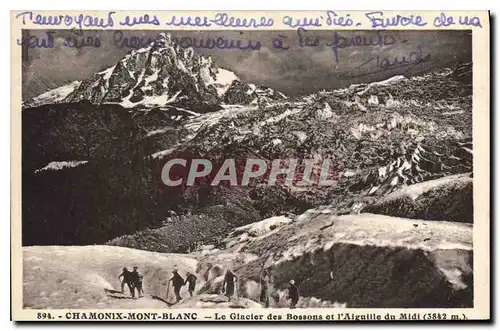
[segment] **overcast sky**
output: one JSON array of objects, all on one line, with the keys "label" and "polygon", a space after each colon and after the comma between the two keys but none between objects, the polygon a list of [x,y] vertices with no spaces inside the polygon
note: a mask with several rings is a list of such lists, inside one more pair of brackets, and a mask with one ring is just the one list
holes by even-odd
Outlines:
[{"label": "overcast sky", "polygon": [[[386,38],[387,46],[347,47],[339,49],[337,59],[330,44],[334,43],[335,31],[308,31],[301,34],[304,43],[306,35],[310,40],[319,39],[318,45],[313,47],[301,47],[298,31],[245,31],[241,33],[236,31],[170,32],[172,36],[202,39],[221,37],[232,40],[241,40],[243,45],[260,41],[261,47],[259,51],[195,49],[212,57],[218,66],[234,71],[238,76],[247,82],[268,86],[290,95],[302,95],[322,89],[332,89],[358,83],[384,79],[397,74],[412,74],[421,72],[437,67],[448,66],[455,61],[471,61],[472,52],[471,35],[470,31],[338,31],[337,34],[350,40],[364,40],[374,42]],[[76,36],[69,31],[56,31],[53,35],[55,42],[53,48],[29,48],[23,45],[23,98],[27,99],[69,82],[84,79],[114,64],[122,58],[132,48],[116,46],[131,37],[153,38],[162,31],[127,31],[121,32],[110,30],[106,31],[86,31],[85,36],[99,37],[101,47],[68,48],[64,46],[64,40],[70,35]],[[412,66],[400,66],[396,68],[387,68],[387,64],[403,58],[415,60],[419,55],[414,52],[419,52],[425,61]],[[285,51],[273,47],[273,40],[279,35],[284,36],[285,44],[289,49]],[[46,31],[34,30],[25,33],[46,38]],[[341,39],[337,45],[344,43]]]}]

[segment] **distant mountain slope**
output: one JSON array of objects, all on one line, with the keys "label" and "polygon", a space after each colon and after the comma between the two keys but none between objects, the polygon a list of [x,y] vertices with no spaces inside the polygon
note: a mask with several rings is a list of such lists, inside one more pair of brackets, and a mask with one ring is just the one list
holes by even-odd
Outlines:
[{"label": "distant mountain slope", "polygon": [[65,102],[68,96],[76,90],[80,86],[81,82],[79,81],[75,81],[70,83],[48,91],[32,99],[25,102],[22,106],[29,107],[35,107],[41,105],[47,104],[51,104]]}]

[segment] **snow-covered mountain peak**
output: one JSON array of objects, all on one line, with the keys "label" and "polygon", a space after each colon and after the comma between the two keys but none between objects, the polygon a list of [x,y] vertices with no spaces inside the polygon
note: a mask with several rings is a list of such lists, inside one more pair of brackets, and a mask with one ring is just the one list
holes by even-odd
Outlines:
[{"label": "snow-covered mountain peak", "polygon": [[[74,82],[47,92],[25,103],[24,107],[35,107],[43,104],[77,102],[86,100],[94,104],[119,104],[127,108],[136,107],[142,107],[146,108],[168,106],[177,106],[199,112],[207,112],[219,109],[224,102],[233,101],[234,97],[226,97],[229,91],[233,96],[240,89],[251,90],[248,97],[250,101],[256,99],[257,95],[253,95],[257,88],[252,84],[243,83],[234,72],[220,68],[214,63],[211,57],[196,53],[192,48],[184,48],[177,45],[170,34],[160,33],[151,43],[139,49],[132,50],[114,65],[79,82]],[[271,90],[268,94],[271,98],[282,95]]]}]

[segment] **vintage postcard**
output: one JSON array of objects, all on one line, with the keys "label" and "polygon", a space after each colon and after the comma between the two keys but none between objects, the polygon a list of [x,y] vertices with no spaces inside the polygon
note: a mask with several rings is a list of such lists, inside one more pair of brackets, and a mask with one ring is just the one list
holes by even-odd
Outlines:
[{"label": "vintage postcard", "polygon": [[105,11],[23,11],[11,11],[12,125],[12,319],[16,321],[315,321],[490,320],[490,102],[490,29],[488,12],[292,11],[229,12]]}]

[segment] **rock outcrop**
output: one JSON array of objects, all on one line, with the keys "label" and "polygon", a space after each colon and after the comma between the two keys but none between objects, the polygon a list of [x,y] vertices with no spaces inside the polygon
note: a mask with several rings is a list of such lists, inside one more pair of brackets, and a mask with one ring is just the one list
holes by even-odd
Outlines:
[{"label": "rock outcrop", "polygon": [[254,84],[250,84],[243,82],[239,80],[235,80],[230,86],[227,90],[224,96],[224,102],[228,104],[233,104],[246,105],[258,102],[259,98],[263,98],[271,100],[285,100],[288,98],[282,93],[274,90],[268,87],[259,87]]},{"label": "rock outcrop", "polygon": [[448,176],[404,187],[399,190],[379,199],[374,203],[363,208],[361,212],[381,214],[400,217],[430,220],[442,220],[460,222],[473,223],[473,181],[472,174],[462,174],[458,175]]}]

